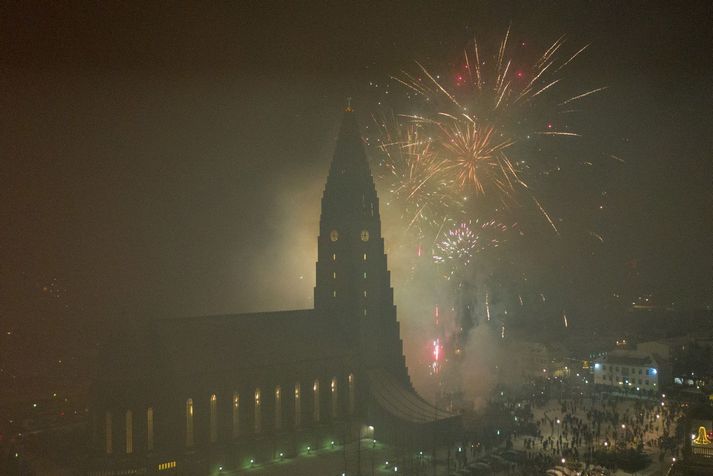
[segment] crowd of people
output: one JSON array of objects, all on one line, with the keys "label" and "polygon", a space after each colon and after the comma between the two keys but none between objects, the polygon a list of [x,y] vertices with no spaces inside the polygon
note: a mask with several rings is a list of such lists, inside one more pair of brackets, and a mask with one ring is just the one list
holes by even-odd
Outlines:
[{"label": "crowd of people", "polygon": [[[620,467],[646,466],[652,460],[662,465],[678,456],[677,420],[681,415],[680,408],[661,399],[655,399],[651,396],[636,398],[610,393],[603,389],[590,388],[558,380],[544,383],[543,391],[531,392],[530,396],[513,395],[508,398],[504,392],[499,404],[508,409],[516,422],[505,439],[503,456],[508,460],[508,473],[517,475],[544,474],[549,469],[571,467],[585,472],[597,467],[591,474],[614,473]],[[471,443],[470,459],[464,455],[459,462],[459,466],[465,466],[469,460],[484,459],[496,446]]]}]

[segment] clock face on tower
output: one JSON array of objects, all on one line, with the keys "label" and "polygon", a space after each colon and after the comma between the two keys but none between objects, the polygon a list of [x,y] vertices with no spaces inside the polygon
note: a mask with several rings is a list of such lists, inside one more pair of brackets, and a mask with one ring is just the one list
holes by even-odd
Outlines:
[{"label": "clock face on tower", "polygon": [[339,234],[337,230],[332,230],[330,233],[330,240],[333,242],[337,241],[339,237]]},{"label": "clock face on tower", "polygon": [[368,230],[362,230],[361,233],[361,239],[364,243],[365,242],[369,240],[369,234]]}]

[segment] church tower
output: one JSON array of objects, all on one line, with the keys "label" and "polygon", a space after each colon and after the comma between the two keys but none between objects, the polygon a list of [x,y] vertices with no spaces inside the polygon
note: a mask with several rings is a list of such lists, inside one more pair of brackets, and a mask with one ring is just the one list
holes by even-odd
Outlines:
[{"label": "church tower", "polygon": [[390,279],[381,231],[378,198],[354,112],[348,106],[344,113],[322,200],[316,269],[315,308],[322,318],[338,320],[352,344],[357,347],[360,360],[365,369],[380,368],[387,370],[405,384],[410,385],[405,364]]}]

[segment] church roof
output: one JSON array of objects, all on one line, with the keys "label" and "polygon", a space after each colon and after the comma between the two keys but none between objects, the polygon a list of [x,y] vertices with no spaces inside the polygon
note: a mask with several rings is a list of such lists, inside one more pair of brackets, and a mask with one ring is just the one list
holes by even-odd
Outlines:
[{"label": "church roof", "polygon": [[163,358],[177,376],[216,374],[231,370],[272,366],[334,358],[349,354],[349,349],[345,348],[343,334],[333,320],[318,317],[314,310],[297,310],[185,318],[163,319],[155,321],[156,334]]},{"label": "church roof", "polygon": [[612,352],[600,360],[603,363],[629,366],[650,367],[658,365],[652,354],[637,351],[617,350]]},{"label": "church roof", "polygon": [[438,408],[425,401],[412,390],[400,384],[386,371],[382,369],[369,370],[370,391],[378,405],[392,415],[403,421],[414,423],[429,423],[458,417],[459,416]]}]

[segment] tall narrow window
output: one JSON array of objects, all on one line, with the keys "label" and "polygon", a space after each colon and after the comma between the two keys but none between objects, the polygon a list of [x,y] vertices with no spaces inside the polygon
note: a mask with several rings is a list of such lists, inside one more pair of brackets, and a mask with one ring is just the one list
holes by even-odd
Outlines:
[{"label": "tall narrow window", "polygon": [[333,279],[336,279],[336,272],[333,272]]},{"label": "tall narrow window", "polygon": [[276,430],[280,430],[282,425],[282,412],[281,391],[281,387],[278,385],[275,389],[275,402],[274,425]]},{"label": "tall narrow window", "polygon": [[354,412],[355,400],[355,379],[354,374],[349,374],[348,379],[348,410],[351,416]]},{"label": "tall narrow window", "polygon": [[113,446],[112,431],[113,433],[112,424],[112,415],[110,412],[106,412],[105,417],[105,449],[107,454],[111,454],[113,451]]},{"label": "tall narrow window", "polygon": [[363,256],[363,261],[367,261],[367,253],[364,253]]},{"label": "tall narrow window", "polygon": [[336,255],[334,252],[332,255],[332,261],[336,261]]},{"label": "tall narrow window", "polygon": [[313,422],[319,422],[320,418],[320,402],[319,385],[319,381],[315,380],[313,384]]},{"label": "tall narrow window", "polygon": [[185,444],[189,447],[193,446],[194,442],[194,438],[193,415],[193,401],[190,397],[186,402],[186,439]]},{"label": "tall narrow window", "polygon": [[217,428],[217,397],[214,393],[210,397],[210,411],[209,415],[210,433],[210,441],[214,444],[217,440],[218,433]]},{"label": "tall narrow window", "polygon": [[152,407],[148,407],[146,415],[147,417],[147,450],[152,451],[154,447],[154,415]]},{"label": "tall narrow window", "polygon": [[125,414],[125,448],[127,454],[133,454],[133,415],[131,410],[127,410]]},{"label": "tall narrow window", "polygon": [[234,391],[232,401],[232,432],[233,438],[239,436],[240,432],[240,420],[239,416],[240,412],[240,397],[238,393]]},{"label": "tall narrow window", "polygon": [[255,390],[254,399],[254,433],[260,433],[262,428],[261,421],[261,393],[259,388]]},{"label": "tall narrow window", "polygon": [[332,419],[337,418],[338,408],[338,382],[335,376],[331,381],[330,389],[331,393],[331,415]]},{"label": "tall narrow window", "polygon": [[300,384],[296,382],[294,389],[294,423],[295,427],[299,427],[301,424],[301,405]]},{"label": "tall narrow window", "polygon": [[333,298],[336,298],[336,290],[333,290]]}]

